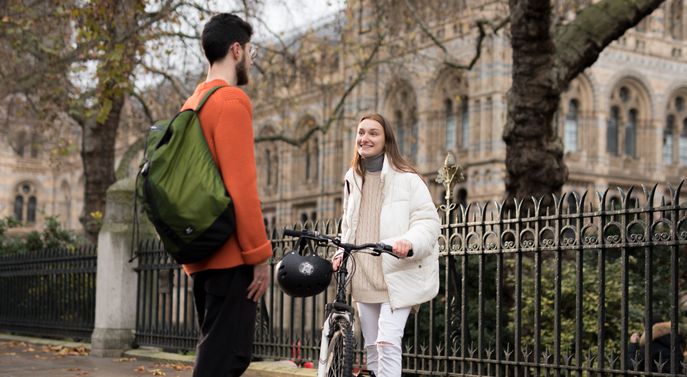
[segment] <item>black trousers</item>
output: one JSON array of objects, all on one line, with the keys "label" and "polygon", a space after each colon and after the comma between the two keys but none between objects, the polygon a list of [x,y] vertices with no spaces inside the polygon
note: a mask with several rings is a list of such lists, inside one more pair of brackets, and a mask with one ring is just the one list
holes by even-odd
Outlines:
[{"label": "black trousers", "polygon": [[247,289],[253,278],[253,266],[244,265],[228,269],[203,271],[193,274],[193,291],[200,330],[200,334],[193,377],[230,377],[242,375],[249,365],[251,360],[256,314],[256,303],[247,298]]}]

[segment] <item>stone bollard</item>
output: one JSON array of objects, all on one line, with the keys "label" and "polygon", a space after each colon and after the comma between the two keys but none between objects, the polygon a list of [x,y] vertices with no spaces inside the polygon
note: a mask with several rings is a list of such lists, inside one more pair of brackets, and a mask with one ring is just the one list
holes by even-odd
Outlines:
[{"label": "stone bollard", "polygon": [[[98,237],[95,328],[91,338],[91,354],[103,357],[117,357],[132,346],[136,321],[137,279],[136,268],[138,264],[138,259],[130,263],[133,225],[133,205],[135,186],[135,177],[119,180],[107,190],[107,201],[104,222]],[[154,237],[155,231],[144,216],[139,216],[140,226],[140,239],[148,239]]]}]

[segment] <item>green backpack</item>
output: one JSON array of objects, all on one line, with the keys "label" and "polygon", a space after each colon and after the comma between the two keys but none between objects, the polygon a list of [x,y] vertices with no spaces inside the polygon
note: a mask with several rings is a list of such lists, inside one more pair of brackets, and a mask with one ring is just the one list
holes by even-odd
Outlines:
[{"label": "green backpack", "polygon": [[222,86],[217,86],[209,90],[194,110],[190,109],[179,112],[172,120],[161,121],[152,126],[147,137],[142,166],[136,181],[137,199],[142,201],[144,211],[156,229],[166,250],[178,263],[183,264],[201,261],[219,249],[235,231],[235,219],[232,200],[225,187],[219,170],[214,161],[201,128],[199,113],[210,96]]}]

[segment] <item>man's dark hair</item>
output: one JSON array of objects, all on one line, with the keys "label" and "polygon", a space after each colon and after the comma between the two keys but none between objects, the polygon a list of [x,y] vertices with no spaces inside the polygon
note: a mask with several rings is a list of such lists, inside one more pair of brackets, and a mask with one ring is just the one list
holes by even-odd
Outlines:
[{"label": "man's dark hair", "polygon": [[221,13],[212,17],[205,25],[201,36],[203,49],[207,59],[211,65],[218,61],[221,61],[226,56],[230,46],[234,43],[237,42],[243,46],[249,41],[253,33],[252,26],[235,14],[227,13]]}]

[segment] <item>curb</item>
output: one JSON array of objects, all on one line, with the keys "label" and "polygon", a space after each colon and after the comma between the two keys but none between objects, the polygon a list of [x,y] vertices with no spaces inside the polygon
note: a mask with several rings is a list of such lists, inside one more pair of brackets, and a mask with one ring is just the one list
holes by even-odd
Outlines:
[{"label": "curb", "polygon": [[[287,360],[280,361],[258,361],[252,362],[243,376],[258,377],[273,377],[277,376],[294,377],[313,377],[317,375],[317,369],[312,369],[298,368],[291,362]],[[193,365],[195,357],[190,355],[183,355],[175,353],[163,352],[159,348],[149,347],[140,347],[142,348],[126,350],[122,354],[123,357],[134,357],[140,360],[175,363],[180,363]],[[89,350],[91,349],[90,343],[76,342],[72,342],[56,339],[48,339],[0,333],[0,341],[16,341],[34,344],[47,345],[56,345],[73,348],[83,347]]]},{"label": "curb", "polygon": [[40,338],[23,336],[12,335],[5,333],[0,333],[0,340],[11,341],[16,341],[34,344],[47,345],[58,345],[66,347],[74,348],[83,347],[89,350],[91,349],[90,343],[74,342],[64,341],[66,340]]}]

